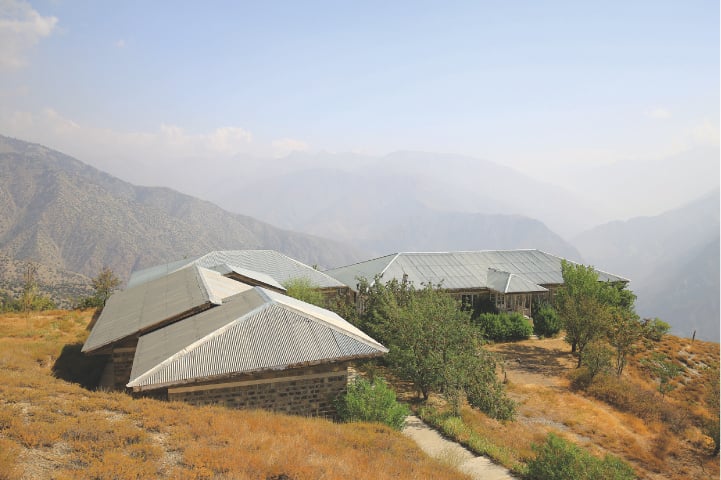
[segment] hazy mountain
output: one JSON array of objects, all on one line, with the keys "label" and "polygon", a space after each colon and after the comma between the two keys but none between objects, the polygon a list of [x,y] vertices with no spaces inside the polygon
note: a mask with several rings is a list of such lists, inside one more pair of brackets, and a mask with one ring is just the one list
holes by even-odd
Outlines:
[{"label": "hazy mountain", "polygon": [[657,316],[670,323],[678,334],[688,336],[696,328],[702,338],[719,341],[719,254],[718,243],[720,223],[719,216],[719,190],[715,190],[684,206],[657,216],[636,218],[626,221],[618,221],[599,226],[576,237],[573,242],[587,262],[631,279],[630,286],[638,296],[638,310],[642,316]]},{"label": "hazy mountain", "polygon": [[0,136],[0,253],[15,260],[29,259],[58,271],[65,270],[93,276],[104,266],[109,266],[124,280],[132,270],[218,249],[265,248],[278,250],[307,263],[330,267],[346,264],[362,258],[358,252],[337,242],[280,229],[247,216],[229,213],[211,203],[165,188],[139,187],[122,181],[70,157],[42,146]]},{"label": "hazy mountain", "polygon": [[629,159],[607,165],[589,167],[580,162],[578,166],[569,166],[560,177],[567,179],[564,185],[570,190],[598,206],[598,212],[604,216],[604,221],[658,215],[690,202],[702,194],[719,187],[719,147],[697,147],[671,155],[654,159]]},{"label": "hazy mountain", "polygon": [[[381,157],[364,156],[352,154],[296,154],[264,164],[257,159],[251,159],[239,179],[220,180],[205,190],[203,196],[232,211],[242,208],[243,212],[286,228],[292,228],[319,235],[329,235],[337,231],[355,231],[359,222],[350,215],[343,219],[327,219],[326,211],[343,207],[351,213],[361,213],[369,209],[374,212],[371,225],[385,225],[394,223],[396,213],[405,214],[408,209],[414,211],[420,206],[438,212],[451,212],[522,215],[540,220],[552,230],[563,235],[574,234],[599,223],[600,219],[591,203],[565,189],[538,181],[515,170],[486,160],[456,155],[415,152],[397,152]],[[374,204],[388,206],[379,210]],[[347,237],[336,237],[345,241],[353,240]]]},{"label": "hazy mountain", "polygon": [[[489,194],[496,187],[480,188],[479,180],[458,178],[467,184],[454,187],[434,179],[440,175],[436,168],[419,161],[424,154],[412,154],[413,158],[419,159],[418,172],[404,169],[407,156],[389,156],[388,164],[360,167],[356,165],[307,169],[260,179],[242,187],[230,188],[219,201],[229,205],[241,206],[250,214],[277,225],[342,241],[379,255],[401,250],[439,250],[501,248],[537,248],[578,260],[579,255],[575,248],[539,221],[517,214],[495,214],[491,212],[515,212],[523,207],[513,205],[522,189],[512,189],[502,198]],[[546,204],[535,202],[545,209],[562,208],[549,200]],[[509,169],[498,167],[504,174],[513,175]],[[479,188],[472,187],[479,182]]]}]

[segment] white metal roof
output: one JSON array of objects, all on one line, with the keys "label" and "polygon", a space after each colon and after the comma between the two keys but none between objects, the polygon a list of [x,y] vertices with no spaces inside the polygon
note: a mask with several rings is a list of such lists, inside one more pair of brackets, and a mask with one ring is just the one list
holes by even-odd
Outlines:
[{"label": "white metal roof", "polygon": [[[357,278],[362,277],[370,281],[377,275],[382,274],[384,281],[395,279],[401,280],[404,275],[417,286],[424,284],[442,284],[443,288],[454,290],[489,288],[488,277],[489,269],[515,275],[530,285],[542,286],[547,285],[562,284],[561,265],[562,258],[537,250],[489,250],[484,251],[450,252],[404,252],[386,256],[326,271],[326,273],[352,288],[357,285]],[[628,282],[625,278],[598,270],[600,281],[615,281]],[[522,287],[516,282],[515,287]]]},{"label": "white metal roof", "polygon": [[91,352],[128,337],[150,329],[157,325],[190,312],[222,303],[223,299],[252,288],[247,285],[224,277],[217,272],[197,266],[192,266],[113,294],[108,300],[83,347],[82,352]]},{"label": "white metal roof", "polygon": [[160,277],[189,265],[195,264],[207,268],[211,268],[224,264],[257,272],[268,275],[281,284],[293,279],[307,278],[312,284],[322,288],[335,287],[343,287],[344,285],[336,279],[303,263],[274,250],[224,250],[222,251],[214,251],[199,257],[190,258],[133,272],[128,282],[128,286],[135,286]]},{"label": "white metal roof", "polygon": [[228,299],[223,305],[142,336],[139,341],[128,387],[139,389],[152,389],[261,370],[279,370],[302,364],[335,361],[380,355],[387,352],[386,348],[332,312],[259,287]]}]

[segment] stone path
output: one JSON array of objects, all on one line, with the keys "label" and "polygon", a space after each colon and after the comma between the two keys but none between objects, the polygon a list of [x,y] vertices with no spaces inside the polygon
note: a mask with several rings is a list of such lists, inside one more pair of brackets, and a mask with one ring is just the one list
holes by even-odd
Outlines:
[{"label": "stone path", "polygon": [[445,438],[419,418],[415,416],[407,416],[403,433],[414,440],[424,452],[431,456],[454,466],[459,470],[469,475],[476,480],[511,480],[515,479],[506,468],[497,465],[488,459],[474,454],[462,446]]}]

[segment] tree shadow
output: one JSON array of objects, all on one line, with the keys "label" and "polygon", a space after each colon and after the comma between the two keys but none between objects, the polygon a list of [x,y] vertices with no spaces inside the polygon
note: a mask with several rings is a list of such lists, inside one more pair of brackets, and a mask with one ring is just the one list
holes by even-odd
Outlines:
[{"label": "tree shadow", "polygon": [[99,383],[104,369],[108,360],[108,356],[94,356],[82,354],[82,343],[76,344],[69,344],[64,346],[60,355],[52,367],[52,372],[55,377],[69,382],[78,384],[89,390],[95,390]]},{"label": "tree shadow", "polygon": [[507,344],[495,351],[502,354],[507,364],[511,365],[513,368],[531,373],[536,373],[548,376],[560,376],[572,368],[575,361],[571,353],[555,349],[551,349],[525,344]]}]

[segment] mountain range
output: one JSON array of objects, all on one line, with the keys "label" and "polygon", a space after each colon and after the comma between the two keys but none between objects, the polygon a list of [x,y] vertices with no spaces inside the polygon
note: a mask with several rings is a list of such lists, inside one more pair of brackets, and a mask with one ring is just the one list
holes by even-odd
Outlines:
[{"label": "mountain range", "polygon": [[630,288],[638,295],[637,308],[639,314],[646,317],[659,317],[671,324],[674,332],[681,336],[691,337],[695,330],[700,338],[719,341],[719,264],[720,199],[718,186],[712,191],[681,207],[656,216],[639,217],[624,221],[617,221],[598,226],[575,237],[572,241],[578,248],[586,261],[614,272],[619,272],[631,279]]},{"label": "mountain range", "polygon": [[[136,186],[47,147],[0,136],[0,288],[17,292],[26,261],[37,263],[40,276],[68,295],[77,295],[103,266],[110,266],[123,281],[134,270],[218,249],[275,249],[314,266],[331,268],[399,251],[433,251],[535,248],[630,278],[641,316],[657,316],[670,323],[676,333],[719,341],[719,186],[705,196],[662,214],[597,225],[602,215],[572,191],[544,183],[497,164],[454,155],[399,152],[378,158],[354,154],[295,154],[274,166],[265,159],[250,159],[239,177],[211,171],[197,182],[199,188],[209,188],[206,197],[222,206],[163,187]],[[569,241],[548,227],[550,223],[575,234]]]},{"label": "mountain range", "polygon": [[104,173],[75,159],[42,146],[0,136],[0,254],[14,260],[29,260],[59,272],[74,272],[91,277],[107,265],[122,279],[126,279],[133,270],[205,253],[215,249],[275,249],[307,263],[330,267],[350,263],[361,258],[361,253],[340,243],[310,235],[280,229],[250,217],[225,211],[213,204],[166,188],[135,186]]}]

